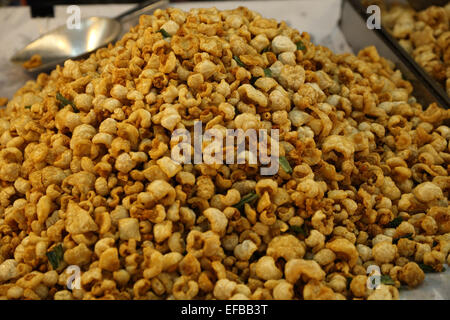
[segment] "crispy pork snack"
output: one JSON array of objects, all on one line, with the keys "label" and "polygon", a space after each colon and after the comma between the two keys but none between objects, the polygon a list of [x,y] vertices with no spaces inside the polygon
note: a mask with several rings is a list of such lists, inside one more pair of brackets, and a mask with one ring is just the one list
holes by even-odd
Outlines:
[{"label": "crispy pork snack", "polygon": [[422,11],[418,12],[409,6],[397,5],[393,6],[382,14],[383,22],[395,38],[399,40],[399,44],[437,81],[445,88],[448,95],[450,96],[450,3],[444,7],[432,6]]}]

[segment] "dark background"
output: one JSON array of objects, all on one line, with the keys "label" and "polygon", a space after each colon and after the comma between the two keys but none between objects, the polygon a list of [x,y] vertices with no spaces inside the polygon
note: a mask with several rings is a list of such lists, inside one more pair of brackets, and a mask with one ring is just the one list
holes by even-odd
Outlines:
[{"label": "dark background", "polygon": [[[143,0],[0,0],[0,6],[15,6],[26,5],[30,6],[32,17],[51,17],[54,15],[53,6],[56,5],[84,4],[96,4],[119,3],[134,3],[143,2]],[[188,0],[171,0],[171,2],[182,2]],[[207,0],[195,0],[198,1],[209,1]]]}]

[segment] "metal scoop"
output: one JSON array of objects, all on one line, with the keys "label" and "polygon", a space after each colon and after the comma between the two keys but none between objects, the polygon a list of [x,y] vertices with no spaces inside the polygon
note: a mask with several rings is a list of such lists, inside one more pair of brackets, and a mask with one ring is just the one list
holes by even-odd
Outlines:
[{"label": "metal scoop", "polygon": [[92,17],[80,20],[80,28],[74,29],[70,29],[65,25],[50,31],[32,42],[11,57],[11,62],[21,65],[32,58],[36,54],[41,57],[42,63],[37,66],[26,70],[32,73],[47,71],[53,68],[58,64],[62,64],[65,60],[79,58],[84,56],[118,39],[122,32],[127,21],[140,15],[169,4],[169,0],[153,0],[143,2],[136,7],[114,18],[98,17]]}]

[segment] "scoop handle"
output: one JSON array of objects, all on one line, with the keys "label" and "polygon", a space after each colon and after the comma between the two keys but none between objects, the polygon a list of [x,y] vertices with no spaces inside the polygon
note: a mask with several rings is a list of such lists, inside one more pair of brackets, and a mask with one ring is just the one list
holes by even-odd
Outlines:
[{"label": "scoop handle", "polygon": [[169,4],[169,0],[148,0],[150,1],[145,1],[140,3],[135,7],[117,16],[115,19],[121,22],[128,19],[129,18],[140,15],[151,10],[159,8]]}]

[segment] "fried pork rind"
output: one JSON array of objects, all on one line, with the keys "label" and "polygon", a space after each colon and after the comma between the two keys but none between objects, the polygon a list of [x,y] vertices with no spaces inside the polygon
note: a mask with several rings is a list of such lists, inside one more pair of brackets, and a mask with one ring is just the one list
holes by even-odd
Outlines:
[{"label": "fried pork rind", "polygon": [[450,97],[450,15],[449,4],[445,7],[431,6],[424,10],[419,12],[414,11],[412,8],[399,5],[393,5],[390,9],[383,12],[382,17],[384,24],[391,32],[393,36],[399,40],[399,44],[439,83],[443,86]]},{"label": "fried pork rind", "polygon": [[[356,55],[336,55],[324,47],[312,44],[308,35],[244,8],[222,11],[212,8],[184,12],[178,9],[156,10],[153,16],[141,16],[139,23],[114,45],[98,50],[85,60],[68,62],[24,85],[0,112],[0,299],[397,299],[400,283],[417,287],[425,278],[420,266],[440,272],[449,258],[450,245],[449,178],[448,174],[450,129],[445,125],[450,113],[434,104],[424,107],[411,96],[412,85],[370,46]],[[193,133],[194,121],[202,121],[202,129],[214,129],[222,133],[227,129],[279,129],[279,146],[282,165],[274,176],[262,176],[259,171],[260,164],[244,164],[182,163],[171,157],[181,139],[171,136],[178,128]],[[367,287],[367,268],[374,265],[393,280],[375,291]],[[79,266],[82,289],[67,290],[69,264]],[[400,20],[396,31],[405,38],[415,29],[408,12]],[[442,14],[434,11],[421,19],[442,29]],[[415,42],[430,42],[430,29],[424,28],[414,36]],[[439,36],[438,42],[445,44],[449,37]]]},{"label": "fried pork rind", "polygon": [[23,68],[28,69],[32,69],[40,66],[41,64],[42,66],[42,58],[39,54],[35,54],[27,61],[22,64]]}]

